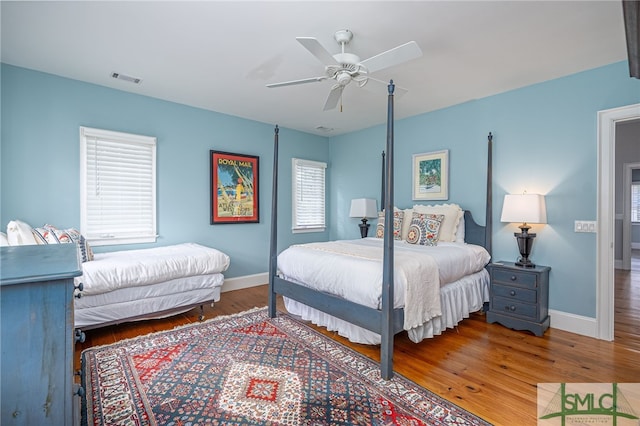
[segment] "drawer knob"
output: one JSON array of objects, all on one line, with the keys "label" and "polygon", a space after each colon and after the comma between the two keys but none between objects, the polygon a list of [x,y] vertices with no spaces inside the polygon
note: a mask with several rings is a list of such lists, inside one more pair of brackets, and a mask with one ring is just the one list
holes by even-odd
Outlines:
[{"label": "drawer knob", "polygon": [[510,305],[507,305],[504,307],[505,311],[512,311],[512,312],[516,311],[516,306],[514,305],[508,306]]},{"label": "drawer knob", "polygon": [[83,283],[81,282],[74,286],[74,290],[76,290],[79,292],[75,294],[74,293],[74,297],[78,298],[78,299],[82,297],[81,291],[82,293],[83,289]]},{"label": "drawer knob", "polygon": [[515,296],[516,295],[516,291],[515,290],[511,290],[510,293],[511,296]]},{"label": "drawer knob", "polygon": [[513,275],[510,277],[511,281],[515,281],[517,280],[517,276]]},{"label": "drawer knob", "polygon": [[77,396],[83,397],[86,395],[86,391],[85,391],[84,387],[80,386],[81,385],[76,385],[77,387],[75,390],[74,395],[79,395]]}]

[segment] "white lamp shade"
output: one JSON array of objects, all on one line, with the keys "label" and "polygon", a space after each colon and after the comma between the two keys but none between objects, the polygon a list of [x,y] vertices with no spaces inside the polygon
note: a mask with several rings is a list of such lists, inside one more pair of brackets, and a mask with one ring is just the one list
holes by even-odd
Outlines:
[{"label": "white lamp shade", "polygon": [[501,222],[526,223],[532,223],[543,224],[547,223],[545,199],[543,195],[537,194],[510,194],[505,195],[501,218]]},{"label": "white lamp shade", "polygon": [[375,199],[360,198],[351,200],[350,217],[365,218],[372,218],[377,216],[377,203]]}]

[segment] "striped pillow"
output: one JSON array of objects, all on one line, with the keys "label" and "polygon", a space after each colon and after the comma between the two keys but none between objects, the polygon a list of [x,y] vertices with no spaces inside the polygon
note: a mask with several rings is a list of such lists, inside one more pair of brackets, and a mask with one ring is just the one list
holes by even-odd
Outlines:
[{"label": "striped pillow", "polygon": [[42,228],[33,228],[32,232],[38,244],[57,244],[74,243],[78,246],[79,255],[82,261],[85,262],[93,260],[93,252],[85,238],[81,235],[79,231],[73,228],[62,230],[46,223]]}]

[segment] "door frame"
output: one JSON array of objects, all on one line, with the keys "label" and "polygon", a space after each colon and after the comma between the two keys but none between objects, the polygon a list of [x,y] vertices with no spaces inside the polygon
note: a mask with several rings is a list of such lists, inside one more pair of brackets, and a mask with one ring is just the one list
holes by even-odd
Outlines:
[{"label": "door frame", "polygon": [[597,227],[596,244],[597,248],[596,283],[597,292],[596,303],[596,319],[598,338],[603,340],[612,341],[614,337],[614,263],[615,189],[615,132],[617,123],[640,118],[640,103],[606,110],[598,111],[597,116],[598,162],[597,169],[598,177],[597,200]]},{"label": "door frame", "polygon": [[632,163],[625,163],[623,173],[623,213],[622,236],[622,269],[627,270],[631,269],[631,217],[631,196],[632,174],[633,170],[640,169],[640,162],[636,162]]}]

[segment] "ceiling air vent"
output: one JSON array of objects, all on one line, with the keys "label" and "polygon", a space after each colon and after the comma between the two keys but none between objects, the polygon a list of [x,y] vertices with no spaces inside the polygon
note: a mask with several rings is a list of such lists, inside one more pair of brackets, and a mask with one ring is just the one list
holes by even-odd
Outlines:
[{"label": "ceiling air vent", "polygon": [[333,131],[334,129],[332,128],[320,125],[315,127],[316,130],[327,133]]},{"label": "ceiling air vent", "polygon": [[139,83],[143,80],[142,79],[115,72],[114,71],[111,75],[111,76],[116,79],[122,80],[136,84],[141,84]]}]

